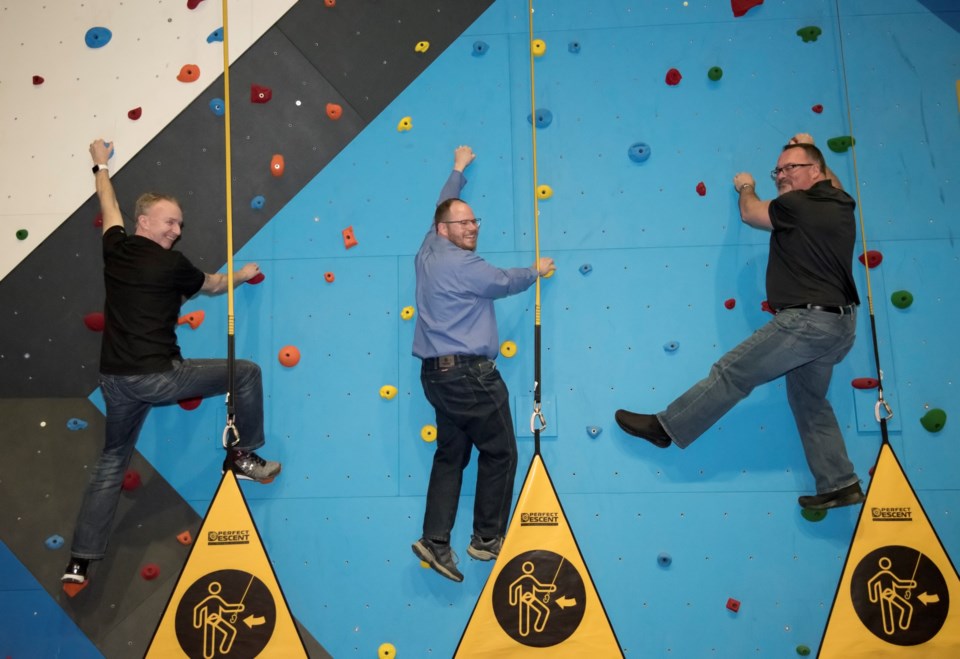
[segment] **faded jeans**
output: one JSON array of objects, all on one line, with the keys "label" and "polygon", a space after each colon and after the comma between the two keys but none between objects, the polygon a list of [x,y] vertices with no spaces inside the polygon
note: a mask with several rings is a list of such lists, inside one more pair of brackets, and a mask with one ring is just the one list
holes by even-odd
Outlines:
[{"label": "faded jeans", "polygon": [[787,309],[781,311],[770,321],[713,365],[709,374],[657,415],[666,432],[680,448],[686,448],[757,386],[785,375],[788,401],[794,416],[809,467],[815,478],[817,493],[831,492],[857,482],[835,414],[826,397],[834,365],[840,362],[853,346],[856,328],[856,313],[840,315],[824,311],[803,309]]},{"label": "faded jeans", "polygon": [[[125,376],[100,374],[100,383],[106,406],[106,422],[104,446],[87,487],[76,524],[71,550],[72,555],[79,558],[100,559],[104,556],[111,527],[121,493],[121,487],[141,429],[148,413],[154,405],[172,403],[185,399],[225,394],[227,387],[227,359],[199,359],[174,362],[172,370],[157,373]],[[236,426],[240,439],[237,448],[248,452],[264,445],[262,384],[260,367],[251,361],[235,360],[235,392]]]}]

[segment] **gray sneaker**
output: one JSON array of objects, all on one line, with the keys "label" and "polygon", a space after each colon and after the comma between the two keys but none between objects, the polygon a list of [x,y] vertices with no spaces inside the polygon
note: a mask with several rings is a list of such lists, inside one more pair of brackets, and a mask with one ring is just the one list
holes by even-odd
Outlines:
[{"label": "gray sneaker", "polygon": [[451,549],[449,543],[438,543],[426,538],[422,538],[412,545],[412,550],[418,558],[427,563],[434,570],[443,576],[456,582],[462,582],[464,577],[456,566],[458,559],[455,552]]},{"label": "gray sneaker", "polygon": [[232,471],[238,480],[250,480],[265,484],[272,482],[281,470],[281,463],[265,460],[252,451],[244,451],[231,449],[227,451],[227,455],[223,464],[223,472]]},{"label": "gray sneaker", "polygon": [[497,537],[487,541],[482,540],[479,536],[473,535],[470,543],[467,548],[467,554],[477,560],[485,561],[496,560],[502,547],[503,537]]},{"label": "gray sneaker", "polygon": [[858,482],[835,491],[822,494],[801,496],[798,498],[798,502],[801,507],[808,510],[821,510],[858,504],[865,500],[865,496]]}]

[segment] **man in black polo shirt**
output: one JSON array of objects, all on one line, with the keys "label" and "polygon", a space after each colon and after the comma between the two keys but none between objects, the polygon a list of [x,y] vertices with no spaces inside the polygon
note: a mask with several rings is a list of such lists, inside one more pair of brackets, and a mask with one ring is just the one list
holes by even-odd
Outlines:
[{"label": "man in black polo shirt", "polygon": [[[227,274],[207,274],[194,267],[186,257],[171,248],[181,234],[182,212],[175,198],[147,192],[137,200],[135,235],[127,236],[107,167],[111,147],[99,139],[90,145],[96,188],[102,211],[105,293],[105,322],[100,361],[100,384],[106,407],[105,443],[81,505],[71,549],[71,559],[61,580],[81,585],[85,580],[89,561],[103,559],[124,476],[144,420],[153,405],[226,393],[228,362],[224,359],[183,360],[175,331],[182,302],[200,292],[218,294],[228,290]],[[264,444],[261,368],[248,360],[235,360],[235,395],[237,443],[229,448],[222,469],[233,471],[237,478],[269,484],[280,472],[281,464],[261,458],[254,452]],[[245,282],[260,273],[257,265],[251,262],[232,274],[234,284]]]},{"label": "man in black polo shirt", "polygon": [[855,202],[842,188],[808,134],[798,134],[784,148],[772,175],[780,196],[767,202],[756,196],[754,179],[749,173],[738,173],[734,178],[742,220],[750,226],[772,232],[766,278],[768,302],[776,314],[772,320],[714,364],[708,375],[655,416],[618,410],[614,418],[625,432],[645,439],[661,449],[674,444],[685,449],[756,386],[785,375],[788,398],[811,471],[815,478],[817,495],[799,497],[800,506],[810,509],[824,509],[860,503],[864,497],[846,450],[837,419],[826,397],[834,365],[840,362],[854,344],[858,297],[852,274],[853,249],[856,241]]}]

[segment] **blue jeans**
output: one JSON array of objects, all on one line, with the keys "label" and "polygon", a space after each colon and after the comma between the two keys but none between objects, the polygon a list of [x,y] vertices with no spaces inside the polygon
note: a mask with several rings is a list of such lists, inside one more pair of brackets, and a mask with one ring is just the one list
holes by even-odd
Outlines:
[{"label": "blue jeans", "polygon": [[[177,402],[184,399],[225,394],[227,386],[227,361],[223,359],[173,361],[173,369],[164,372],[129,376],[101,374],[100,383],[106,406],[105,442],[82,502],[75,529],[71,550],[73,556],[89,559],[102,559],[105,553],[110,530],[120,497],[122,484],[142,426],[153,405]],[[256,363],[238,359],[235,363],[235,420],[240,439],[235,448],[248,451],[259,448],[264,442],[261,370]]]},{"label": "blue jeans", "polygon": [[423,537],[448,542],[456,517],[464,469],[469,463],[473,445],[479,452],[473,527],[474,534],[484,538],[491,538],[505,535],[510,512],[517,464],[517,449],[507,389],[493,361],[483,360],[442,370],[421,369],[421,380],[426,398],[436,410],[437,431],[436,448],[428,487],[423,529]]},{"label": "blue jeans", "polygon": [[780,312],[769,322],[714,364],[709,374],[656,415],[666,431],[678,447],[687,447],[757,386],[785,375],[788,401],[794,416],[810,470],[814,476],[818,493],[831,492],[859,481],[847,454],[843,438],[833,410],[826,397],[834,365],[840,362],[853,345],[856,328],[856,313],[841,315],[818,310],[788,309]]}]

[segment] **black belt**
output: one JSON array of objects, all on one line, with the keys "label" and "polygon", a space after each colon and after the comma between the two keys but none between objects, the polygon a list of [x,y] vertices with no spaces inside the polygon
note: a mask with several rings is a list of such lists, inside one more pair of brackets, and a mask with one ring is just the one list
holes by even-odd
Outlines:
[{"label": "black belt", "polygon": [[852,304],[841,306],[826,306],[811,304],[801,304],[799,305],[792,305],[779,308],[777,312],[790,309],[804,309],[822,311],[842,315],[851,315],[857,306]]},{"label": "black belt", "polygon": [[466,365],[488,360],[486,357],[477,355],[445,355],[437,357],[425,358],[421,361],[423,370],[438,370],[451,368],[458,365]]}]

